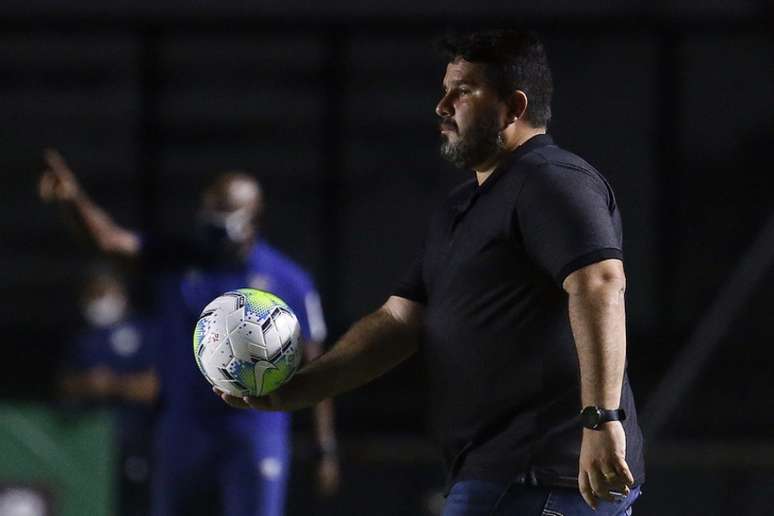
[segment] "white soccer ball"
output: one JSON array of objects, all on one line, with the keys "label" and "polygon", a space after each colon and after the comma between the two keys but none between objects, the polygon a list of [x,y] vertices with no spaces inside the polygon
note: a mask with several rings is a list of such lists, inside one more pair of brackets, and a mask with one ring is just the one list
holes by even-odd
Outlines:
[{"label": "white soccer ball", "polygon": [[262,396],[276,389],[291,378],[297,370],[301,360],[300,344],[301,334],[297,317],[283,300],[271,293],[255,289],[246,288],[228,292],[215,299],[204,308],[195,326],[193,346],[196,363],[207,381],[221,390],[235,396]]}]

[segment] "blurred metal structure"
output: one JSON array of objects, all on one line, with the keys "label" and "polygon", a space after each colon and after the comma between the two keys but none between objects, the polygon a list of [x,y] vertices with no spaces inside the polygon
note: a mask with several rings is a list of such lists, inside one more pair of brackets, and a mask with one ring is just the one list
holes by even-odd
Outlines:
[{"label": "blurred metal structure", "polygon": [[741,258],[736,268],[730,275],[695,329],[690,338],[672,362],[668,370],[649,399],[641,418],[644,433],[651,440],[656,440],[675,412],[685,401],[686,394],[704,369],[704,367],[752,295],[760,285],[760,281],[774,267],[774,213],[769,219],[751,246]]}]

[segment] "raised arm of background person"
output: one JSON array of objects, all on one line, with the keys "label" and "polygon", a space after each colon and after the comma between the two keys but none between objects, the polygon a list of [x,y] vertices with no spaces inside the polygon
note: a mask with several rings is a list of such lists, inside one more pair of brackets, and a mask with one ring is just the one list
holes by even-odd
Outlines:
[{"label": "raised arm of background person", "polygon": [[[569,316],[578,356],[580,368],[582,407],[593,405],[608,409],[618,408],[620,403],[626,356],[625,306],[624,295],[626,282],[622,262],[617,259],[608,259],[587,266],[569,274],[562,284],[569,297]],[[580,455],[579,482],[581,493],[590,506],[595,507],[599,498],[613,500],[610,491],[626,493],[634,481],[625,459],[626,439],[623,427],[619,421],[604,423],[599,430],[584,429]]]},{"label": "raised arm of background person", "polygon": [[421,336],[424,307],[420,304],[398,296],[391,296],[382,307],[356,322],[335,345],[332,349],[301,369],[291,381],[273,393],[260,398],[245,397],[240,399],[215,390],[229,405],[239,408],[285,411],[310,407],[323,400],[354,389],[367,383],[380,376],[411,356],[418,348]]},{"label": "raised arm of background person", "polygon": [[118,225],[108,214],[91,200],[81,187],[75,175],[69,167],[60,153],[52,149],[47,149],[44,153],[44,159],[48,168],[43,173],[39,182],[39,192],[41,199],[47,202],[55,201],[60,203],[72,212],[77,223],[96,246],[102,253],[132,257],[139,254],[141,245],[139,235]]}]

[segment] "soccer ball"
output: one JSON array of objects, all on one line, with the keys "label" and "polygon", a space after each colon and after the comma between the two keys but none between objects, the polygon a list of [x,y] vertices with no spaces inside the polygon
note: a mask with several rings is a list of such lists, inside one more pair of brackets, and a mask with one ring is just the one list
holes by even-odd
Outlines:
[{"label": "soccer ball", "polygon": [[292,377],[300,364],[300,328],[297,317],[283,300],[271,293],[255,289],[246,288],[227,292],[214,300],[204,308],[195,327],[193,339],[193,349],[196,362],[200,370],[209,383],[227,393],[236,396],[261,396],[273,391]]}]

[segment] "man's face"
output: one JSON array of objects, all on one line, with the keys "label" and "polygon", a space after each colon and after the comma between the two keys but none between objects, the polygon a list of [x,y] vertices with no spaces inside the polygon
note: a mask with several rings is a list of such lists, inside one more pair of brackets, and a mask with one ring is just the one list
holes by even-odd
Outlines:
[{"label": "man's face", "polygon": [[255,181],[226,174],[218,178],[205,192],[200,213],[200,231],[208,244],[217,247],[221,253],[228,255],[232,254],[241,255],[251,246],[255,235],[257,218],[262,206],[262,199],[259,187]]},{"label": "man's face", "polygon": [[443,82],[443,97],[436,107],[436,112],[441,119],[440,125],[441,137],[441,155],[456,166],[462,168],[475,168],[488,162],[501,150],[498,135],[505,126],[506,105],[498,96],[493,87],[487,83],[483,65],[469,62],[460,58],[448,64]]},{"label": "man's face", "polygon": [[92,325],[96,327],[106,327],[121,321],[125,316],[128,306],[126,291],[122,283],[113,277],[105,276],[100,276],[89,281],[84,288],[81,300],[81,308],[85,319]]}]

